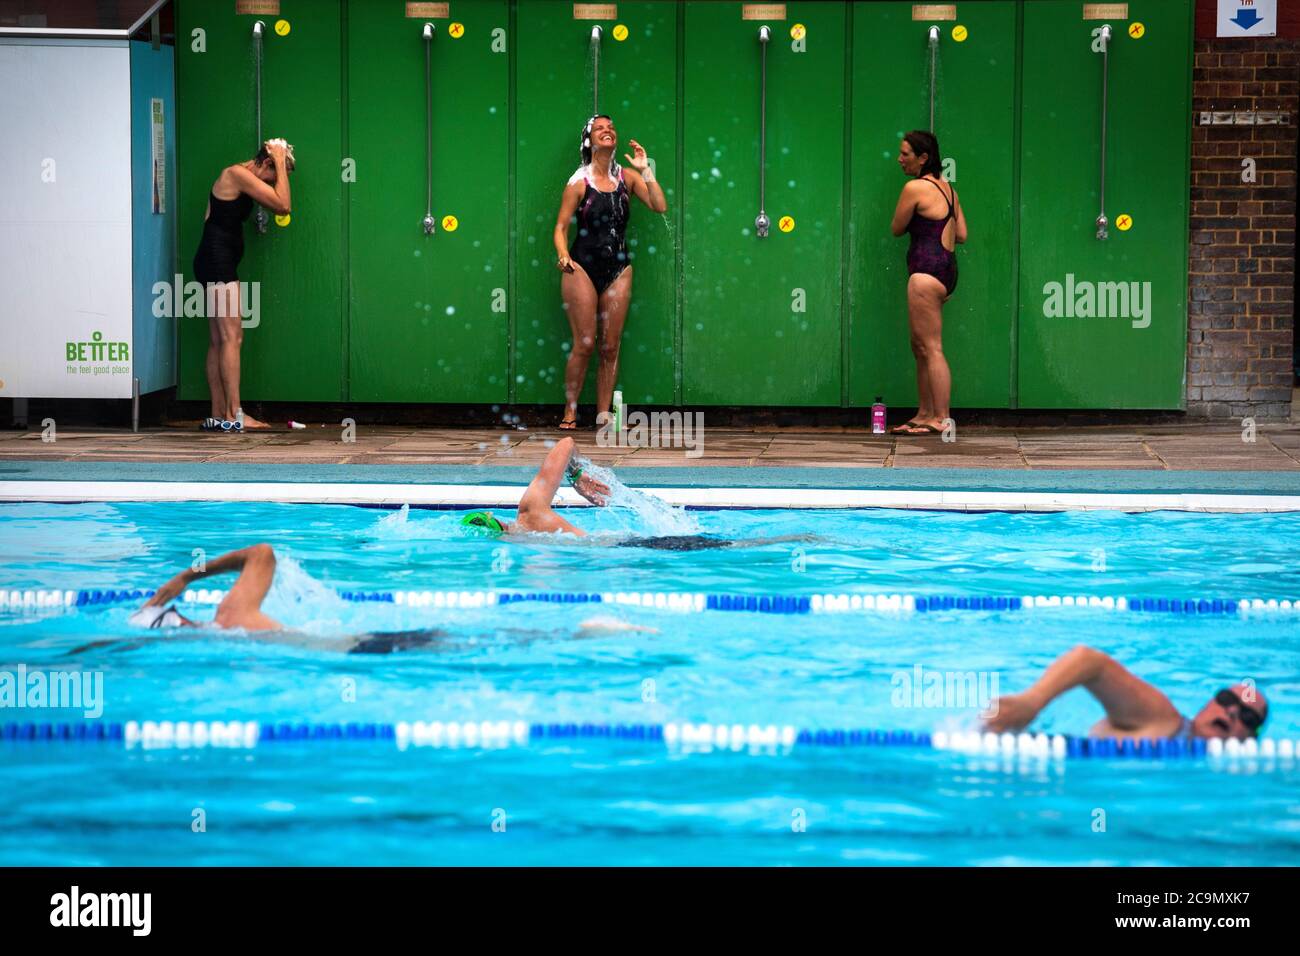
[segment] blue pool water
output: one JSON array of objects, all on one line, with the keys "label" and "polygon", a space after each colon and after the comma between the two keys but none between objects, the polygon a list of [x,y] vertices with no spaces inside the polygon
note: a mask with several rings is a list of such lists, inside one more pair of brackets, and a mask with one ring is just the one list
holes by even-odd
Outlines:
[{"label": "blue pool water", "polygon": [[[710,722],[825,728],[975,729],[974,710],[900,705],[895,678],[919,668],[995,675],[1002,693],[1024,688],[1057,654],[1082,641],[1110,652],[1192,715],[1219,686],[1252,678],[1272,701],[1266,736],[1300,738],[1300,615],[1189,617],[1084,609],[795,616],[534,604],[446,609],[343,602],[335,590],[464,589],[774,593],[1046,594],[1295,599],[1300,595],[1300,515],[735,511],[658,515],[653,531],[722,535],[754,546],[678,554],[617,545],[643,521],[619,510],[569,512],[595,540],[507,542],[462,537],[456,513],[296,505],[166,504],[0,504],[0,589],[154,588],[194,558],[265,540],[281,557],[266,611],[294,629],[285,639],[191,631],[148,636],[128,626],[125,605],[34,618],[0,611],[0,670],[89,670],[104,674],[104,721],[179,720]],[[559,864],[1294,864],[1300,855],[1300,769],[1283,761],[1015,761],[920,750],[797,748],[787,754],[679,753],[659,744],[572,738],[498,750],[397,748],[390,743],[264,744],[253,750],[128,750],[109,744],[0,743],[6,786],[0,789],[0,864]],[[359,632],[433,627],[443,632],[434,650],[388,656],[342,654]],[[1079,690],[1047,709],[1034,726],[1050,733],[1083,733],[1102,711]],[[580,626],[593,616],[613,617],[657,632],[594,633]],[[0,712],[0,720],[78,720],[76,712]],[[207,831],[194,833],[195,810],[202,810]]]}]

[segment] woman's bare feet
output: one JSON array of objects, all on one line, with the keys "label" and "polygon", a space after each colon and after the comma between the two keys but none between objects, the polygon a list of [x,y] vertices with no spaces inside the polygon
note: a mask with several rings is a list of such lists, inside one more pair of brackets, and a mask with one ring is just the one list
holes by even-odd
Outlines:
[{"label": "woman's bare feet", "polygon": [[243,431],[258,430],[271,430],[273,426],[252,417],[245,413],[243,419]]}]

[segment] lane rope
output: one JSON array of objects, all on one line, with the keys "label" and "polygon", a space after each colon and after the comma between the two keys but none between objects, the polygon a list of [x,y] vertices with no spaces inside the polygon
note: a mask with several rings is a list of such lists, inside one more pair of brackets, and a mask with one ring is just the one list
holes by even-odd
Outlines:
[{"label": "lane rope", "polygon": [[1122,740],[1047,734],[848,729],[798,729],[789,725],[702,723],[630,724],[601,722],[449,721],[379,723],[218,721],[150,721],[108,722],[88,720],[68,723],[0,723],[0,743],[110,743],[130,749],[247,748],[279,744],[323,744],[335,742],[378,742],[402,750],[425,747],[440,749],[499,749],[553,741],[602,739],[663,746],[672,752],[708,753],[721,751],[784,754],[798,748],[841,749],[877,747],[945,751],[959,754],[1060,760],[1079,758],[1181,759],[1202,758],[1237,760],[1276,759],[1293,762],[1300,753],[1300,741],[1288,739],[1162,739]]},{"label": "lane rope", "polygon": [[[528,592],[509,590],[404,590],[386,591],[338,590],[341,600],[358,603],[379,602],[409,607],[472,608],[528,602],[637,606],[692,613],[708,611],[733,611],[774,614],[834,614],[871,612],[1012,611],[1081,607],[1113,611],[1192,615],[1233,615],[1300,612],[1300,599],[1252,598],[1229,599],[1218,597],[1182,598],[1081,595],[1034,595],[1012,596],[962,595],[867,594],[830,593],[805,595],[705,593],[698,592]],[[120,604],[140,604],[156,593],[150,589],[95,589],[61,590],[0,590],[0,611],[22,614],[58,612]],[[180,604],[217,605],[228,594],[224,589],[189,589],[179,599]]]}]

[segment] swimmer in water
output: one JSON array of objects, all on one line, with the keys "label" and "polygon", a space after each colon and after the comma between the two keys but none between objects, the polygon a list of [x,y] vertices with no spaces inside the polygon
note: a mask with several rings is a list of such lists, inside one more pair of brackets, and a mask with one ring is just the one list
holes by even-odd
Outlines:
[{"label": "swimmer in water", "polygon": [[[273,581],[276,565],[275,553],[269,544],[262,543],[225,554],[205,564],[202,570],[187,569],[178,574],[161,587],[129,620],[134,625],[151,628],[196,627],[239,628],[251,631],[272,631],[281,629],[283,625],[261,612],[261,605]],[[181,595],[196,580],[233,571],[238,571],[238,577],[218,607],[214,621],[207,625],[185,618],[170,602]]]},{"label": "swimmer in water", "polygon": [[[253,632],[276,632],[280,643],[359,654],[388,654],[429,647],[456,636],[439,628],[386,632],[372,632],[348,637],[346,641],[290,632],[279,622],[262,613],[261,605],[274,580],[276,557],[270,545],[262,543],[223,555],[208,563],[202,572],[187,568],[161,587],[129,620],[134,625],[151,629],[194,628],[238,629]],[[219,606],[213,622],[205,624],[183,617],[172,602],[197,580],[238,570],[239,576]],[[585,637],[620,632],[658,633],[656,629],[631,624],[609,616],[599,616],[581,621],[576,635]],[[144,641],[97,641],[74,649],[72,654],[113,646],[135,649]],[[524,631],[529,636],[549,636],[550,632]]]},{"label": "swimmer in water", "polygon": [[[562,532],[585,538],[588,534],[555,513],[552,504],[561,483],[567,479],[578,493],[597,506],[607,505],[610,488],[586,470],[590,463],[576,455],[576,446],[572,437],[564,437],[552,449],[520,500],[515,522],[504,522],[489,511],[474,511],[464,517],[460,524],[473,534],[494,537],[531,532],[548,533]],[[623,539],[612,543],[619,546],[678,551],[707,550],[735,546],[738,542],[706,535],[673,535]],[[806,535],[744,542],[750,545],[807,539]]]},{"label": "swimmer in water", "polygon": [[1028,690],[996,699],[994,715],[985,719],[986,729],[996,732],[1015,732],[1026,728],[1049,703],[1073,687],[1082,686],[1106,709],[1106,716],[1091,728],[1088,736],[1132,739],[1255,738],[1267,717],[1268,706],[1261,693],[1251,685],[1240,684],[1220,690],[1193,718],[1184,717],[1161,691],[1136,676],[1103,652],[1081,645],[1060,656]]}]

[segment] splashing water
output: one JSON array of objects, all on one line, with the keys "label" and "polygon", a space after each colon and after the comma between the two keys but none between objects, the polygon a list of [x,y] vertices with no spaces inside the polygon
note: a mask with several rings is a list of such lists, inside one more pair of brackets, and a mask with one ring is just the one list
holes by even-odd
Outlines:
[{"label": "splashing water", "polygon": [[296,630],[311,633],[342,633],[345,629],[343,623],[351,606],[339,596],[335,589],[315,579],[294,559],[277,549],[275,577],[262,609],[271,617]]},{"label": "splashing water", "polygon": [[658,497],[630,488],[621,482],[610,469],[597,465],[584,462],[582,466],[584,473],[591,475],[609,487],[607,513],[619,521],[628,530],[633,530],[641,534],[660,535],[692,534],[699,532],[699,524],[695,517],[682,508],[672,506]]}]

